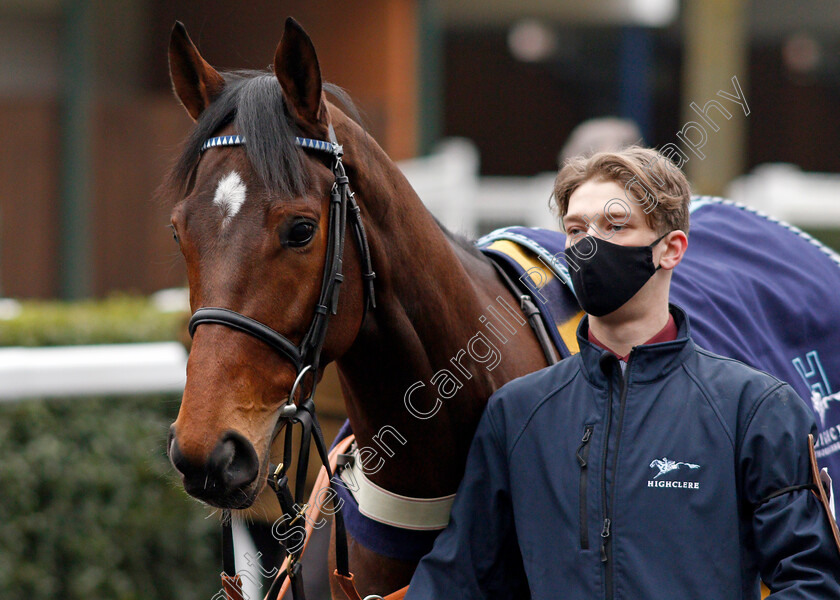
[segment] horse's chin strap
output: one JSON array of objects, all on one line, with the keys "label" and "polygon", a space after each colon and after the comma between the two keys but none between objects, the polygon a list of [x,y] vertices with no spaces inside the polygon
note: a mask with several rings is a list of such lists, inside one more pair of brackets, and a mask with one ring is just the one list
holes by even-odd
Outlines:
[{"label": "horse's chin strap", "polygon": [[[287,401],[280,409],[273,439],[282,429],[286,429],[282,464],[271,468],[268,483],[275,492],[283,512],[280,538],[288,556],[288,567],[282,576],[275,579],[267,596],[271,598],[288,577],[294,600],[305,600],[300,559],[303,549],[303,540],[295,544],[298,521],[303,518],[306,505],[302,504],[308,467],[310,443],[313,439],[332,486],[333,476],[323,435],[315,413],[314,396],[317,384],[321,352],[324,344],[329,316],[337,313],[340,287],[343,277],[343,251],[349,209],[352,228],[361,254],[365,300],[362,321],[365,317],[369,306],[375,309],[374,278],[369,249],[360,212],[342,162],[343,149],[336,141],[331,124],[329,130],[330,142],[300,138],[295,140],[299,147],[328,153],[333,156],[332,169],[335,179],[330,195],[328,220],[329,224],[325,266],[320,293],[311,324],[299,345],[263,323],[227,308],[203,307],[196,310],[189,322],[189,331],[192,336],[199,325],[207,323],[225,325],[255,337],[290,359],[298,374]],[[223,549],[224,563],[223,584],[230,600],[241,600],[241,584],[235,572],[233,545],[229,511],[225,511],[223,517]],[[346,532],[341,511],[334,512],[336,539],[336,571],[340,578],[351,581]],[[294,496],[291,491],[286,473],[292,461],[292,426],[301,425],[300,443]],[[211,147],[241,145],[246,142],[243,136],[223,136],[206,140],[201,151]],[[307,396],[295,406],[295,393],[306,372],[311,370],[312,384]]]}]

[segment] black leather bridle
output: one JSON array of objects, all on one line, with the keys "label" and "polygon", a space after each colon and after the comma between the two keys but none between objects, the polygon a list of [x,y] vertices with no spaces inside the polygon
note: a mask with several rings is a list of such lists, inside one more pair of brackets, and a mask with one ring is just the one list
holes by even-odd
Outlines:
[{"label": "black leather bridle", "polygon": [[[369,307],[375,309],[374,280],[376,274],[372,271],[370,254],[358,203],[349,187],[349,181],[342,162],[343,148],[336,143],[334,131],[330,125],[329,131],[332,142],[296,137],[296,144],[301,147],[331,154],[333,158],[332,170],[335,178],[330,195],[328,227],[327,255],[320,294],[311,323],[300,344],[296,345],[285,336],[268,326],[252,318],[227,308],[215,307],[202,307],[195,311],[189,322],[189,330],[191,337],[199,325],[208,323],[225,325],[253,336],[287,357],[294,364],[297,375],[296,386],[307,367],[317,373],[322,348],[324,343],[329,315],[337,313],[340,288],[343,278],[343,254],[348,213],[349,208],[352,227],[361,253],[365,294],[363,320]],[[207,140],[201,149],[219,146],[243,145],[246,140],[241,136],[224,136]],[[289,401],[280,411],[294,412],[288,407],[293,404],[293,393],[289,393]],[[314,386],[309,396],[314,394]]]},{"label": "black leather bridle", "polygon": [[[306,509],[303,499],[308,463],[310,442],[313,438],[332,485],[332,475],[327,450],[315,412],[314,398],[321,352],[324,344],[329,316],[337,313],[340,288],[343,278],[343,255],[348,213],[361,256],[365,297],[362,322],[369,308],[375,308],[374,279],[369,248],[358,204],[352,191],[342,162],[343,148],[337,143],[332,125],[329,129],[330,142],[296,137],[295,142],[298,147],[331,154],[334,179],[329,201],[327,252],[320,293],[309,328],[298,346],[273,328],[231,309],[220,307],[203,307],[196,310],[189,322],[189,332],[192,337],[198,326],[204,324],[221,324],[253,336],[288,358],[295,367],[296,377],[286,402],[280,409],[272,441],[281,429],[286,428],[283,462],[278,466],[270,465],[268,482],[274,490],[284,514],[281,532],[287,534]],[[284,544],[289,560],[285,573],[275,579],[268,593],[268,597],[282,586],[284,578],[289,576],[294,600],[304,600],[300,558],[303,548],[302,543],[299,548],[289,549]],[[349,577],[349,563],[345,529],[341,511],[335,511],[337,571]],[[231,578],[236,577],[229,512],[225,511],[223,522],[223,549],[224,573]],[[286,473],[292,461],[292,424],[301,424],[301,440],[294,494],[290,490]],[[201,151],[214,147],[243,145],[246,138],[236,135],[209,138],[202,146]],[[312,381],[310,392],[295,405],[295,393],[307,371],[311,371]]]}]

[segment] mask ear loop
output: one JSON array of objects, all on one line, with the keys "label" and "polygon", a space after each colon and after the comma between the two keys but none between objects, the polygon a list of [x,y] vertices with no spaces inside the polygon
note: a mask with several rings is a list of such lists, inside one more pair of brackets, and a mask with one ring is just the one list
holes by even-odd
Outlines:
[{"label": "mask ear loop", "polygon": [[[653,242],[648,246],[652,250],[662,239],[675,230],[674,230],[667,232],[661,236]],[[655,267],[655,271],[659,270],[661,267],[661,262],[660,265],[659,265]]]},{"label": "mask ear loop", "polygon": [[673,230],[668,232],[667,232],[658,238],[653,242],[648,246],[652,248],[654,247],[663,239],[672,232],[677,230]]}]

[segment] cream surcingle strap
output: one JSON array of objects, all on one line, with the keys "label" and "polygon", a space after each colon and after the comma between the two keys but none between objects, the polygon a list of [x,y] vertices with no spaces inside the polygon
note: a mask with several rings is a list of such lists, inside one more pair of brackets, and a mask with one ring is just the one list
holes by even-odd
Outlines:
[{"label": "cream surcingle strap", "polygon": [[344,455],[346,464],[339,475],[357,502],[360,514],[378,522],[403,529],[416,530],[441,530],[447,526],[455,494],[434,498],[414,498],[393,493],[372,482],[364,472],[359,455],[359,449],[354,447],[350,455]]}]

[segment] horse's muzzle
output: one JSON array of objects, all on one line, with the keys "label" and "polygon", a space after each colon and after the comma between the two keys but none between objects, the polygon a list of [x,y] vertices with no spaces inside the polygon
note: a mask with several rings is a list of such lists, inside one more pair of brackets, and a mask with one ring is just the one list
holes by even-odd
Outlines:
[{"label": "horse's muzzle", "polygon": [[168,453],[172,463],[182,476],[185,490],[188,494],[215,506],[226,508],[244,508],[250,505],[254,499],[253,483],[257,478],[259,470],[259,460],[253,445],[240,434],[234,431],[227,431],[221,438],[203,464],[197,464],[182,453],[177,440],[174,424],[169,431]]}]

